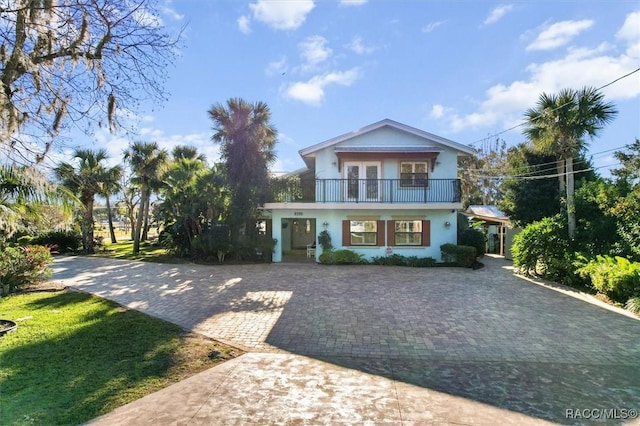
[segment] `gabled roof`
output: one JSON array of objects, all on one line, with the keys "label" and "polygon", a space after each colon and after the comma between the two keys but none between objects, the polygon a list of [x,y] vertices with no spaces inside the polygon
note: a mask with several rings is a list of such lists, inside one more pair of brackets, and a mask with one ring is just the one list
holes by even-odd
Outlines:
[{"label": "gabled roof", "polygon": [[470,147],[433,134],[389,119],[385,119],[369,125],[362,128],[327,140],[300,150],[299,154],[303,157],[311,155],[320,150],[340,143],[353,138],[379,129],[384,127],[388,127],[420,137],[455,150],[460,154],[473,154],[474,150]]}]

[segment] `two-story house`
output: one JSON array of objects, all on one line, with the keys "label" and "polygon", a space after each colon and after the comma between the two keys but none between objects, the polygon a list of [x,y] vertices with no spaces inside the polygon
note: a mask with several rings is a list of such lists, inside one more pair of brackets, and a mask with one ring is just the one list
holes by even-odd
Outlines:
[{"label": "two-story house", "polygon": [[[274,200],[263,205],[264,216],[271,219],[270,232],[277,243],[273,257],[273,262],[281,262],[283,253],[313,243],[321,231],[327,230],[335,249],[346,248],[362,254],[367,258],[395,253],[407,256],[432,257],[440,261],[440,244],[456,242],[457,210],[462,208],[460,185],[457,175],[458,157],[474,153],[470,147],[391,120],[386,119],[356,130],[308,147],[299,151],[307,167],[292,174],[299,182],[298,190],[274,194]],[[314,256],[319,257],[322,249],[318,246]]]}]

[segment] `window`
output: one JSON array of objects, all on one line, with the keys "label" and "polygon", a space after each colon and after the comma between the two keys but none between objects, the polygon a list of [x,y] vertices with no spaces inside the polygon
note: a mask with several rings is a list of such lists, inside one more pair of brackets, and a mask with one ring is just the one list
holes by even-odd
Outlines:
[{"label": "window", "polygon": [[377,221],[373,220],[361,221],[356,221],[352,220],[350,223],[350,245],[376,245],[377,239]]},{"label": "window", "polygon": [[425,220],[406,218],[408,219],[404,219],[387,221],[387,244],[391,246],[418,246],[427,247],[431,245],[430,230],[431,227],[430,220]]},{"label": "window", "polygon": [[423,186],[428,186],[428,167],[429,163],[425,161],[421,162],[400,162],[400,184],[402,187]]},{"label": "window", "polygon": [[422,246],[422,220],[397,220],[395,223],[395,227],[394,231],[395,235],[395,245],[413,245]]},{"label": "window", "polygon": [[376,220],[364,219],[362,220],[344,220],[343,225],[342,246],[385,246],[385,228],[384,221]]}]

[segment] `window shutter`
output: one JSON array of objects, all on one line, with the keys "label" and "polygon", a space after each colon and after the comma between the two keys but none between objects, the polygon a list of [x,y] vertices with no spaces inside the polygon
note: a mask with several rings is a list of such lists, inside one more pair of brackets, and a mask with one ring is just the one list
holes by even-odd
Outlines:
[{"label": "window shutter", "polygon": [[350,231],[350,221],[348,220],[343,220],[342,223],[342,246],[350,246],[351,244]]},{"label": "window shutter", "polygon": [[268,219],[264,222],[266,222],[266,235],[270,238],[274,237],[273,236],[272,231],[272,219]]},{"label": "window shutter", "polygon": [[389,220],[391,221],[387,221],[387,245],[391,246],[395,246],[395,221],[393,220]]},{"label": "window shutter", "polygon": [[377,223],[377,246],[384,246],[385,244],[385,221],[383,220],[378,220]]},{"label": "window shutter", "polygon": [[423,220],[422,223],[422,246],[430,246],[431,242],[430,241],[430,220]]}]

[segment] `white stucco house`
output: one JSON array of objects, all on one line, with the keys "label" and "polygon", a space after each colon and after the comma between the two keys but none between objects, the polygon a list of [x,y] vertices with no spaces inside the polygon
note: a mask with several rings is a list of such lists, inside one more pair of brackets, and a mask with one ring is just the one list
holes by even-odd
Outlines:
[{"label": "white stucco house", "polygon": [[[295,193],[274,193],[273,200],[263,205],[263,217],[270,220],[269,230],[277,243],[273,257],[273,262],[280,262],[284,252],[315,242],[320,231],[328,231],[335,249],[349,249],[362,254],[367,258],[395,253],[407,256],[431,257],[440,260],[440,244],[456,242],[457,210],[462,208],[460,185],[457,175],[458,157],[474,153],[472,148],[392,120],[386,119],[311,146],[298,151],[307,167],[292,173],[300,182],[300,190]],[[319,245],[315,255],[317,260],[322,251]]]}]

